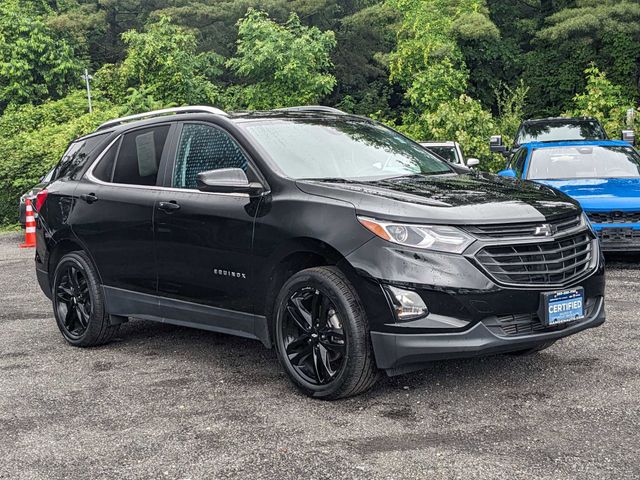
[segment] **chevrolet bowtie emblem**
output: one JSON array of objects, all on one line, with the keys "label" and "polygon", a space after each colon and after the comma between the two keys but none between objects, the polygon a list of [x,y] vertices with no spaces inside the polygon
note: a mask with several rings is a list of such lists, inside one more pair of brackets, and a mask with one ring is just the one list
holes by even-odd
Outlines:
[{"label": "chevrolet bowtie emblem", "polygon": [[551,236],[557,233],[557,228],[555,225],[549,224],[543,224],[541,225],[536,227],[534,234],[536,236]]}]

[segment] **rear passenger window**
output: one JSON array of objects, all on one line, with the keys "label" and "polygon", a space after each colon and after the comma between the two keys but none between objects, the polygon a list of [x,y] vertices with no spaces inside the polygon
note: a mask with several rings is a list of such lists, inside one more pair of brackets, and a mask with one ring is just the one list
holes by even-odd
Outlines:
[{"label": "rear passenger window", "polygon": [[106,133],[93,136],[73,142],[68,148],[61,159],[57,167],[55,172],[52,176],[52,180],[59,179],[65,179],[78,180],[81,172],[86,163],[87,158],[90,153],[105,139]]},{"label": "rear passenger window", "polygon": [[97,165],[92,172],[94,176],[100,180],[107,182],[111,182],[112,180],[115,160],[119,145],[120,145],[120,141],[115,141],[109,148],[102,156]]},{"label": "rear passenger window", "polygon": [[170,126],[166,125],[131,132],[124,135],[117,158],[112,181],[116,183],[142,185],[155,185],[157,178],[160,161]]},{"label": "rear passenger window", "polygon": [[247,159],[240,147],[227,133],[220,129],[212,126],[200,124],[184,124],[179,142],[173,178],[173,187],[196,189],[196,177],[198,173],[213,170],[227,168],[242,168],[246,173],[248,165]]}]

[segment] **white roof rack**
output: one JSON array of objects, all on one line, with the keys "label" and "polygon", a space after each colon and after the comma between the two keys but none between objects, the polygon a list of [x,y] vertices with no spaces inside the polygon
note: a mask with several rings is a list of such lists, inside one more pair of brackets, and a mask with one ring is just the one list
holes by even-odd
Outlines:
[{"label": "white roof rack", "polygon": [[100,130],[108,128],[128,122],[145,119],[174,114],[199,113],[207,113],[227,116],[227,113],[220,109],[208,106],[185,106],[158,110],[117,118],[106,122],[100,125],[96,130]]}]

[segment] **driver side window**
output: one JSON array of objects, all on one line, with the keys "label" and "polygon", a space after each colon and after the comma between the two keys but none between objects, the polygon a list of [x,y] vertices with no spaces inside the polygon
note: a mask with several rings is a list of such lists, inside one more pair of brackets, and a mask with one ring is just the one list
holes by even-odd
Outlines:
[{"label": "driver side window", "polygon": [[211,125],[199,124],[184,124],[178,145],[172,185],[178,188],[197,189],[196,180],[197,173],[226,168],[240,168],[246,172],[248,168],[247,158],[237,143],[224,131]]}]

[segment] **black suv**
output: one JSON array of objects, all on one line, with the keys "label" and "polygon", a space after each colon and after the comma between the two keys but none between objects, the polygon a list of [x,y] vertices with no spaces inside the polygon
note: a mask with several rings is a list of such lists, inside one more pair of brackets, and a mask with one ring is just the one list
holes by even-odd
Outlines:
[{"label": "black suv", "polygon": [[508,352],[528,353],[544,349],[560,338],[605,322],[603,264],[597,240],[577,203],[560,192],[538,184],[515,182],[449,165],[404,136],[376,122],[324,107],[302,107],[266,112],[226,113],[210,107],[184,107],[114,120],[73,143],[57,169],[56,180],[38,195],[36,270],[41,289],[52,299],[56,321],[65,339],[74,346],[92,346],[111,340],[128,316],[244,336],[275,348],[281,364],[295,385],[310,396],[331,399],[357,394],[371,387],[382,370],[391,375],[417,369],[430,360]]}]

